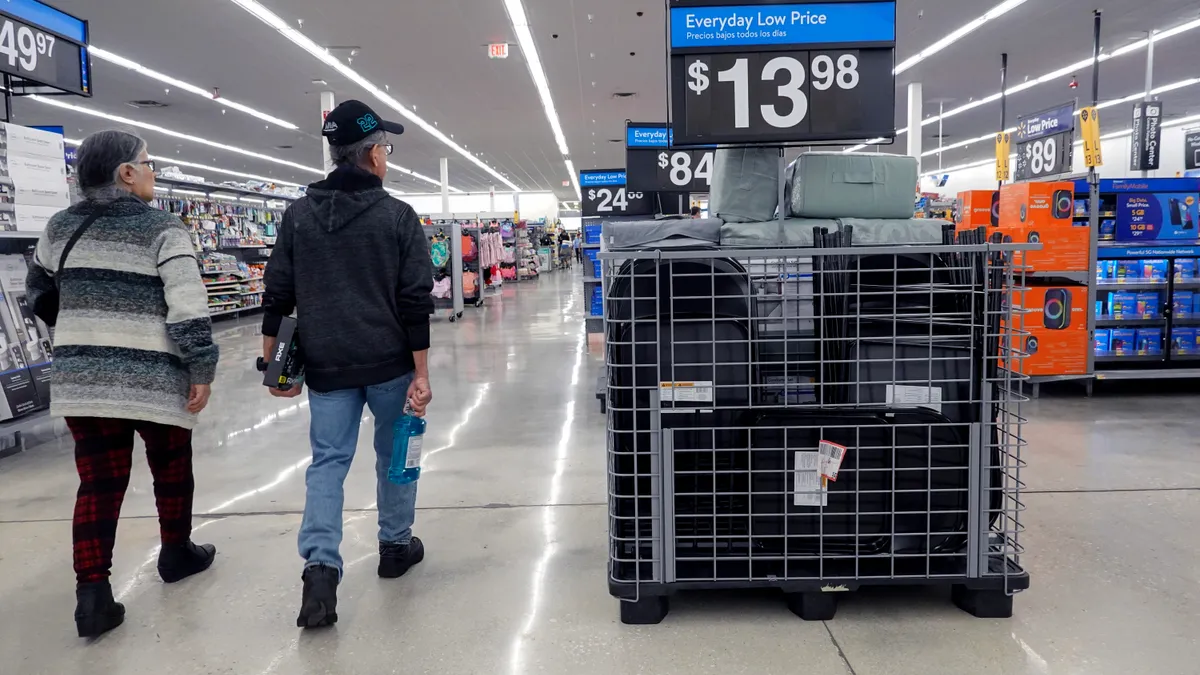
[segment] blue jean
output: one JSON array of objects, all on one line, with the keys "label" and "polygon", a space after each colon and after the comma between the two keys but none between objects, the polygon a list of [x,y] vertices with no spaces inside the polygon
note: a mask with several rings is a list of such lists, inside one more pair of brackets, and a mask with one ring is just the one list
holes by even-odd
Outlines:
[{"label": "blue jean", "polygon": [[326,565],[342,570],[343,562],[339,549],[343,534],[344,482],[356,451],[364,404],[370,408],[375,420],[374,444],[376,459],[379,542],[407,544],[412,536],[417,488],[416,482],[401,486],[391,483],[387,477],[391,459],[395,422],[402,415],[413,373],[388,382],[364,388],[343,390],[323,393],[310,390],[310,436],[313,458],[306,475],[307,494],[304,515],[299,535],[299,551],[307,566]]}]

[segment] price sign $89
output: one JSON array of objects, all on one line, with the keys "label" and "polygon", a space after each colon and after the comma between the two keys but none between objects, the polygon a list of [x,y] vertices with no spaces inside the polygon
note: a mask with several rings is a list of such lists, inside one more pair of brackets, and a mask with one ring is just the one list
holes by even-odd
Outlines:
[{"label": "price sign $89", "polygon": [[[792,102],[791,111],[782,113],[775,103],[760,106],[761,118],[772,127],[786,129],[800,124],[808,115],[809,101],[804,88],[806,80],[811,75],[811,88],[820,91],[827,91],[836,86],[844,90],[854,90],[860,81],[858,56],[848,53],[835,57],[826,54],[816,54],[807,68],[805,63],[793,56],[780,56],[767,60],[759,77],[764,82],[773,82],[780,73],[788,74],[787,81],[778,86],[778,95]],[[735,127],[741,130],[751,127],[749,58],[737,58],[731,68],[715,73],[719,83],[730,82],[733,86]],[[712,83],[707,62],[697,60],[690,64],[687,71],[689,89],[699,96],[710,90]]]},{"label": "price sign $89", "polygon": [[56,37],[23,25],[17,26],[10,20],[4,19],[0,27],[0,59],[7,58],[9,67],[17,67],[18,61],[22,70],[31,72],[37,69],[39,55],[44,55],[53,59]]},{"label": "price sign $89", "polygon": [[628,192],[623,188],[607,188],[589,189],[587,196],[588,201],[597,202],[596,208],[597,212],[627,211],[629,200],[641,200],[645,194],[638,192]]}]

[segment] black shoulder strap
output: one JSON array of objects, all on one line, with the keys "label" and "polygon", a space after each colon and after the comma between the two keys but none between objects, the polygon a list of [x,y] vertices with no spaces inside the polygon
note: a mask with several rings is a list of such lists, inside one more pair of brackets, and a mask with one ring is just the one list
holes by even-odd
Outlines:
[{"label": "black shoulder strap", "polygon": [[57,276],[62,273],[68,255],[75,246],[84,233],[88,230],[95,221],[101,217],[108,211],[108,206],[98,209],[88,216],[72,235],[65,246],[60,258],[59,264],[54,276]]}]

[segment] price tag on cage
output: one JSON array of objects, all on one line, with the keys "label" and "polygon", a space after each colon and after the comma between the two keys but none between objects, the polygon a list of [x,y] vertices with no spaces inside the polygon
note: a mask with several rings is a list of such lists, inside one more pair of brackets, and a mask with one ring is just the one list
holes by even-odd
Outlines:
[{"label": "price tag on cage", "polygon": [[670,99],[675,142],[681,145],[722,144],[794,144],[894,138],[896,2],[880,0],[829,2],[732,2],[726,5],[712,0],[670,0]]},{"label": "price tag on cage", "polygon": [[836,482],[839,471],[847,451],[845,446],[822,440],[819,444],[819,448],[818,452],[820,463],[819,471],[821,475],[831,481]]},{"label": "price tag on cage", "polygon": [[822,460],[819,452],[803,451],[795,451],[794,489],[793,504],[799,507],[824,507],[828,505],[828,481],[821,471]]}]

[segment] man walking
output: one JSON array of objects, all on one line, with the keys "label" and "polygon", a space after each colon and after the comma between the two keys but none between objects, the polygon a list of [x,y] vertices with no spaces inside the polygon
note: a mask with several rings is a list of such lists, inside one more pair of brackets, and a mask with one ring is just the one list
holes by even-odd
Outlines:
[{"label": "man walking", "polygon": [[[299,551],[305,561],[302,605],[296,625],[309,628],[336,624],[336,589],[342,573],[343,484],[355,453],[364,404],[375,417],[374,439],[379,521],[379,577],[398,578],[424,558],[423,544],[411,533],[415,515],[416,483],[400,486],[387,481],[395,423],[407,405],[420,416],[432,398],[428,370],[433,273],[428,244],[413,208],[383,190],[391,147],[387,134],[403,134],[402,125],[381,120],[367,105],[350,99],[329,112],[323,128],[336,168],[286,211],[265,277],[264,359],[273,353],[281,319],[297,311],[310,401],[310,436],[313,458],[306,475],[306,505],[299,536]],[[269,390],[276,397],[299,396],[300,387],[287,391]]]}]

